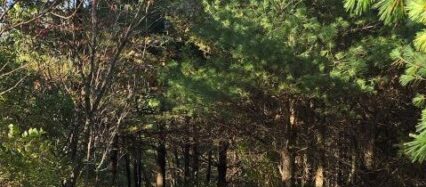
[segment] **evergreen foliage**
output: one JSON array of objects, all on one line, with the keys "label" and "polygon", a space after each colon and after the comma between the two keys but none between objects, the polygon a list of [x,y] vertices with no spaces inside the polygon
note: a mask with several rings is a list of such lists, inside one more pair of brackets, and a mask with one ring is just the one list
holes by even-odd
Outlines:
[{"label": "evergreen foliage", "polygon": [[65,1],[7,1],[0,4],[0,186],[186,186],[424,186],[426,177],[422,163],[426,158],[426,106],[425,99],[426,59],[425,0],[237,0],[113,1],[109,0]]}]

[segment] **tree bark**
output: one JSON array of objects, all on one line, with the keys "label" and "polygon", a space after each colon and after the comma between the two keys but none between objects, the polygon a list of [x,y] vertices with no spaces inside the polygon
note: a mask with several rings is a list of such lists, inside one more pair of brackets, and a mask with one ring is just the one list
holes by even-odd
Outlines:
[{"label": "tree bark", "polygon": [[219,147],[219,155],[218,168],[217,166],[218,172],[218,177],[217,186],[220,187],[226,187],[227,185],[226,177],[227,171],[227,156],[228,142],[224,141],[221,141]]},{"label": "tree bark", "polygon": [[351,148],[351,167],[350,172],[347,179],[346,184],[349,186],[353,186],[355,183],[357,168],[357,154],[356,150],[357,146],[355,138],[351,138],[353,139],[353,143]]},{"label": "tree bark", "polygon": [[145,183],[145,187],[152,187],[152,185],[150,181],[151,181],[151,176],[149,172],[145,168],[143,164],[141,164],[141,173],[143,173]]},{"label": "tree bark", "polygon": [[166,184],[166,151],[165,140],[164,125],[166,124],[158,124],[161,126],[159,127],[160,133],[160,140],[159,145],[157,149],[157,163],[158,169],[156,179],[156,187],[164,187]]},{"label": "tree bark", "polygon": [[325,153],[324,155],[325,149],[325,139],[327,120],[328,119],[324,118],[320,120],[319,121],[317,134],[316,132],[315,137],[314,144],[315,146],[314,151],[315,151],[314,155],[316,155],[314,158],[316,163],[315,170],[314,183],[315,187],[323,187],[325,183]]},{"label": "tree bark", "polygon": [[288,149],[286,148],[285,148],[281,151],[280,156],[281,156],[280,161],[280,168],[281,180],[283,184],[283,186],[287,187],[291,187],[292,185],[292,173],[293,168],[291,162],[295,161],[293,160],[292,159]]},{"label": "tree bark", "polygon": [[175,176],[175,180],[176,184],[181,184],[181,179],[179,171],[180,167],[181,167],[180,164],[179,154],[177,148],[175,148],[174,151],[175,168],[174,170]]},{"label": "tree bark", "polygon": [[199,161],[199,157],[198,144],[198,140],[197,136],[198,134],[198,130],[194,122],[193,127],[193,135],[192,156],[192,180],[195,186],[198,186],[198,179]]},{"label": "tree bark", "polygon": [[184,147],[184,186],[189,186],[190,180],[190,165],[189,167],[190,163],[190,146],[189,144],[185,144]]},{"label": "tree bark", "polygon": [[118,152],[117,137],[114,138],[113,148],[111,152],[111,169],[112,179],[111,184],[112,186],[116,186],[117,179],[118,161]]},{"label": "tree bark", "polygon": [[128,154],[126,154],[125,156],[126,168],[125,166],[126,170],[127,184],[128,187],[131,187],[131,174],[130,163],[130,159]]},{"label": "tree bark", "polygon": [[158,169],[156,179],[156,187],[164,187],[165,185],[166,179],[165,181],[166,171],[166,149],[164,143],[165,142],[161,142],[158,148],[157,153],[157,159]]},{"label": "tree bark", "polygon": [[210,183],[211,177],[211,173],[212,157],[212,151],[211,149],[208,153],[208,161],[207,165],[206,178],[205,184],[207,187]]},{"label": "tree bark", "polygon": [[141,163],[140,163],[141,161],[139,155],[138,155],[134,162],[134,181],[135,187],[140,187],[141,185]]},{"label": "tree bark", "polygon": [[198,178],[199,162],[199,156],[198,145],[197,143],[193,145],[193,153],[192,158],[193,158],[192,162],[193,160],[192,167],[192,179],[195,186],[198,186]]},{"label": "tree bark", "polygon": [[288,101],[285,113],[286,119],[284,123],[285,127],[284,126],[286,137],[286,142],[283,147],[280,153],[281,159],[279,168],[281,176],[282,185],[288,187],[294,186],[295,182],[295,158],[296,154],[294,148],[295,150],[297,135],[297,120],[295,102],[290,98]]}]

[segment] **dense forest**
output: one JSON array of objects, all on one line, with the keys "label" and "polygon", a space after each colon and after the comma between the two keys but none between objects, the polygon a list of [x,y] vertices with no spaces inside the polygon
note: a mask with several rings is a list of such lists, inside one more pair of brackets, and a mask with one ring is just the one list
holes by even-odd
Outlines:
[{"label": "dense forest", "polygon": [[335,187],[339,186],[380,187],[426,186],[426,100],[426,0],[3,0],[0,4],[0,187],[48,187],[52,186],[71,187],[150,187],[232,186],[275,187]]}]

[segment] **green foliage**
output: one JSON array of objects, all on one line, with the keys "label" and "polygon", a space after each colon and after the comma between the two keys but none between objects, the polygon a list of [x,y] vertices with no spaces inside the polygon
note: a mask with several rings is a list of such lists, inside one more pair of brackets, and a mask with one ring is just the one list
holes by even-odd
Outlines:
[{"label": "green foliage", "polygon": [[386,24],[390,24],[394,23],[399,20],[400,20],[405,17],[405,0],[381,0],[373,6],[379,10],[380,20],[381,20]]},{"label": "green foliage", "polygon": [[412,20],[421,23],[426,23],[426,1],[424,0],[410,0],[409,2],[408,0],[407,6],[406,8],[408,12],[408,17]]},{"label": "green foliage", "polygon": [[415,46],[417,50],[424,52],[426,52],[426,30],[424,30],[422,31],[417,33],[416,37],[414,41],[414,46]]},{"label": "green foliage", "polygon": [[[391,54],[392,58],[398,61],[405,63],[405,71],[400,77],[400,83],[405,86],[412,84],[418,85],[424,81],[426,77],[426,30],[418,31],[413,42],[414,46],[416,50],[410,47],[397,47]],[[406,1],[398,0],[384,0],[377,3],[375,7],[379,9],[380,19],[387,24],[392,23],[399,19],[402,19],[406,13],[410,20],[416,22],[423,24],[426,24],[426,1],[422,0],[410,0]],[[412,134],[413,140],[405,144],[405,152],[410,156],[413,161],[424,161],[426,157],[426,110],[423,110],[421,119],[417,127],[417,134]],[[413,105],[423,108],[424,106],[424,93],[419,93],[413,100]],[[344,7],[349,11],[355,11],[359,5],[351,1],[346,1],[348,5]],[[405,1],[407,5],[403,5]],[[361,10],[365,11],[365,8]]]},{"label": "green foliage", "polygon": [[4,136],[6,132],[1,133],[0,156],[1,160],[0,161],[0,182],[15,186],[59,186],[61,181],[57,179],[63,178],[65,173],[67,172],[67,168],[63,168],[60,161],[57,156],[53,154],[53,143],[44,138],[45,131],[41,129],[30,128],[24,131],[21,130],[15,125],[10,124],[8,127],[7,136]]},{"label": "green foliage", "polygon": [[[125,34],[117,32],[131,27],[124,27],[138,8],[139,3],[108,7],[100,3],[96,48],[88,39],[92,34],[88,5],[84,4],[79,19],[60,19],[58,15],[48,13],[34,22],[11,31],[1,40],[0,62],[11,62],[6,68],[12,69],[26,63],[25,71],[0,80],[0,91],[11,86],[22,77],[27,78],[14,90],[0,97],[0,184],[32,186],[59,186],[74,168],[86,176],[78,183],[89,186],[101,179],[98,186],[107,186],[111,173],[116,172],[117,179],[133,166],[136,172],[144,167],[144,180],[149,180],[152,171],[157,169],[155,156],[159,144],[166,144],[166,149],[174,149],[177,158],[167,157],[167,162],[175,159],[178,166],[181,146],[203,144],[196,148],[213,150],[217,141],[232,140],[231,148],[242,172],[240,177],[247,186],[280,186],[282,183],[277,165],[282,160],[279,154],[285,146],[293,151],[297,168],[305,167],[308,174],[317,167],[317,154],[335,160],[334,155],[322,152],[339,150],[339,154],[350,149],[354,149],[351,175],[361,174],[358,155],[365,154],[357,151],[365,146],[361,140],[355,147],[345,147],[347,142],[354,141],[364,123],[378,129],[373,142],[379,144],[384,133],[388,137],[403,132],[395,128],[406,117],[396,113],[411,106],[405,89],[400,87],[397,80],[403,85],[412,87],[421,86],[426,76],[426,31],[420,31],[414,39],[406,30],[415,30],[413,22],[425,24],[424,0],[333,0],[305,1],[291,0],[185,1],[173,1],[171,8],[166,2],[154,12],[167,10],[167,19],[159,16],[163,22],[157,25],[151,13],[127,43],[133,47],[125,47],[115,66],[110,64],[111,53],[117,50],[117,38]],[[411,142],[406,144],[406,151],[414,161],[423,161],[426,157],[426,108]],[[41,11],[39,2],[17,1],[8,18],[12,24],[27,20]],[[333,163],[324,163],[322,167],[329,177],[350,167],[334,167]],[[425,108],[425,94],[420,90],[411,103],[420,108]],[[286,139],[292,128],[286,120],[296,119],[294,145],[288,145],[292,139]],[[179,181],[180,167],[169,173]],[[161,28],[152,33],[147,28],[150,23]],[[350,155],[345,153],[338,164],[347,162]],[[334,142],[342,143],[343,151],[334,147]],[[367,13],[372,9],[378,12],[378,18]],[[62,11],[55,7],[54,12],[67,14],[73,11]],[[180,12],[174,16],[173,6],[178,6]],[[108,17],[123,9],[116,18]],[[318,137],[324,132],[329,133],[330,137]],[[94,108],[93,101],[99,101],[99,108]],[[49,28],[47,36],[38,36]],[[113,171],[114,165],[120,168],[124,171]],[[89,57],[95,48],[98,55]],[[406,16],[412,21],[404,25]],[[383,21],[385,25],[378,24],[376,18]],[[189,153],[196,158],[195,149]],[[407,45],[412,39],[414,48]],[[102,158],[103,166],[96,167]],[[365,13],[367,17],[354,17]],[[173,22],[165,29],[169,19]],[[115,72],[111,77],[107,76],[110,71]],[[100,93],[107,94],[98,100]],[[386,139],[386,144],[396,143]],[[142,159],[145,165],[137,165]],[[114,25],[110,20],[119,20]],[[345,10],[353,14],[347,16]],[[100,90],[104,85],[107,91]],[[82,30],[81,35],[75,29]],[[390,28],[397,23],[398,27]]]},{"label": "green foliage", "polygon": [[423,162],[426,158],[426,109],[423,109],[421,117],[420,122],[417,126],[416,134],[410,134],[410,136],[415,139],[407,143],[405,143],[406,149],[405,147],[405,151],[410,157],[413,161]]},{"label": "green foliage", "polygon": [[361,90],[369,92],[374,92],[377,84],[383,83],[384,80],[389,79],[388,75],[382,71],[392,66],[393,58],[391,53],[395,53],[394,49],[403,46],[403,42],[395,38],[379,37],[366,37],[353,45],[347,50],[339,53],[335,55],[337,63],[331,72],[331,76],[349,83],[353,82]]},{"label": "green foliage", "polygon": [[345,0],[344,8],[356,14],[356,15],[360,15],[364,13],[369,10],[372,6],[374,2],[374,0]]},{"label": "green foliage", "polygon": [[356,15],[360,15],[369,11],[371,8],[378,9],[379,13],[379,19],[385,23],[386,24],[392,24],[404,18],[406,14],[405,11],[405,0],[378,0],[380,1],[372,0],[345,0],[344,8],[348,11],[353,13]]},{"label": "green foliage", "polygon": [[413,99],[413,104],[417,107],[421,108],[425,106],[425,102],[426,100],[425,95],[421,94],[417,94]]}]

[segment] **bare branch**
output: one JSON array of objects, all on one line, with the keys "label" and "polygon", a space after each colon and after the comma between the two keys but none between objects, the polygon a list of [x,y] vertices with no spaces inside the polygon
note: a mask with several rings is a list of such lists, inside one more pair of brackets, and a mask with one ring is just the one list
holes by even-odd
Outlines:
[{"label": "bare branch", "polygon": [[23,82],[26,77],[27,77],[29,76],[24,76],[24,77],[20,79],[17,83],[8,89],[4,91],[0,92],[0,96],[1,96],[17,87],[21,82]]},{"label": "bare branch", "polygon": [[[28,64],[24,64],[26,65],[23,65],[8,72],[4,73],[0,75],[0,79],[17,71],[26,67]],[[3,71],[3,68],[2,69]]]}]

